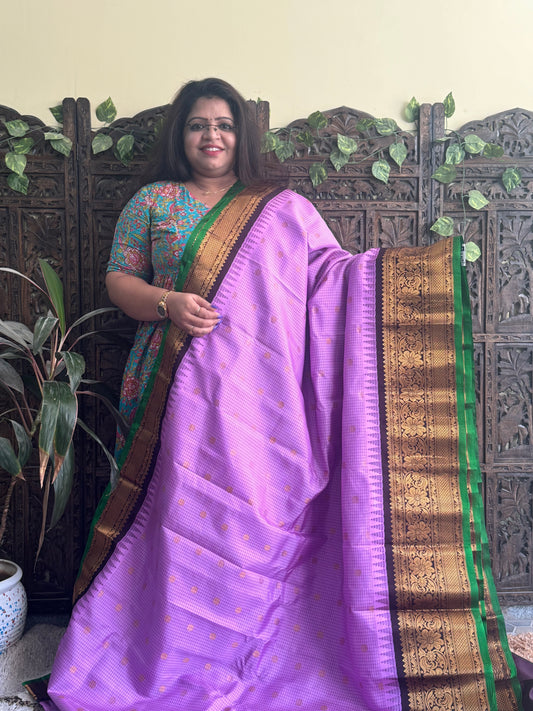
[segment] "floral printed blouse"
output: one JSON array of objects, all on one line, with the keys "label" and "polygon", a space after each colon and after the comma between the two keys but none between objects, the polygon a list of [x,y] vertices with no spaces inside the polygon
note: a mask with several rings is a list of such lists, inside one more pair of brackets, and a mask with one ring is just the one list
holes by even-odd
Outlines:
[{"label": "floral printed blouse", "polygon": [[[107,271],[118,271],[138,277],[156,286],[168,289],[173,288],[183,251],[190,235],[199,221],[210,210],[207,206],[195,199],[181,183],[165,182],[153,183],[143,187],[132,197],[123,210],[117,223]],[[125,368],[121,391],[120,410],[128,421],[132,421],[149,377],[162,338],[162,321],[140,322]],[[119,431],[117,438],[117,453],[125,442]]]}]

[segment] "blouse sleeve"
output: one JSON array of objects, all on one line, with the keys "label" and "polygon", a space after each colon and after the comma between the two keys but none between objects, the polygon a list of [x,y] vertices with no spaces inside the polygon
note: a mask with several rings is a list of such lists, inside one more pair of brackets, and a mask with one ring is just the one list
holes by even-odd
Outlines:
[{"label": "blouse sleeve", "polygon": [[119,216],[115,230],[110,257],[107,268],[107,272],[120,271],[138,277],[150,283],[153,272],[151,257],[151,223],[150,204],[148,188],[144,187],[135,194],[126,205]]}]

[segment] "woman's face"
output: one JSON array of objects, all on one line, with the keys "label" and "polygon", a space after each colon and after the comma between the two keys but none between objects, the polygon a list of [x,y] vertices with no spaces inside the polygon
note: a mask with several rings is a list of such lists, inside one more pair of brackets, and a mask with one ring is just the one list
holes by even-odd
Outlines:
[{"label": "woman's face", "polygon": [[190,164],[193,178],[219,178],[227,176],[234,176],[234,170],[237,140],[235,130],[234,118],[228,103],[223,99],[216,97],[202,97],[195,102],[188,116],[184,132],[184,146],[185,154]]}]

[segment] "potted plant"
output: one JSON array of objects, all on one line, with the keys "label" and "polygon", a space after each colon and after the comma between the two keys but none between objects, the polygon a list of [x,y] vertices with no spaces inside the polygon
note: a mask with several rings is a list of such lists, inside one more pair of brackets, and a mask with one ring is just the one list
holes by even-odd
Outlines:
[{"label": "potted plant", "polygon": [[57,523],[63,514],[73,486],[75,467],[73,436],[78,426],[101,446],[109,462],[111,481],[116,477],[117,467],[114,459],[96,433],[89,428],[79,416],[79,400],[82,395],[97,397],[103,400],[123,428],[124,422],[110,400],[91,388],[95,381],[84,380],[85,362],[83,355],[75,349],[82,338],[93,335],[94,331],[80,333],[79,327],[95,317],[110,311],[116,311],[115,307],[105,307],[86,313],[67,327],[62,282],[46,260],[39,259],[39,263],[44,283],[42,287],[24,274],[7,267],[0,267],[0,271],[25,279],[43,296],[49,308],[46,316],[39,316],[32,327],[18,321],[0,321],[0,389],[4,406],[0,408],[0,426],[5,436],[0,437],[0,475],[4,472],[10,479],[4,500],[0,502],[0,545],[5,533],[11,499],[15,486],[25,484],[24,470],[37,459],[31,455],[37,449],[41,493],[41,525],[35,560],[41,549],[46,531]]}]

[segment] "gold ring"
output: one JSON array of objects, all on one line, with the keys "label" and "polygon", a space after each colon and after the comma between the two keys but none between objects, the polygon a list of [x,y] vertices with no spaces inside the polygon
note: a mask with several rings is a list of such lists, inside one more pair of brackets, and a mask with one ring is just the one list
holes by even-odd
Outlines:
[{"label": "gold ring", "polygon": [[196,317],[199,313],[201,309],[201,305],[199,305],[197,311],[196,310],[195,315]]}]

